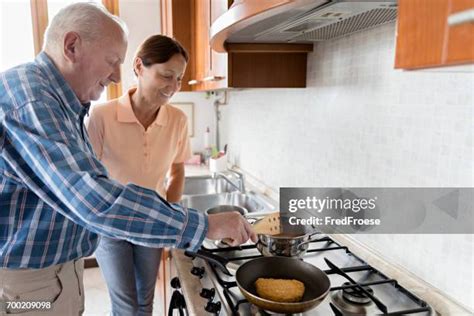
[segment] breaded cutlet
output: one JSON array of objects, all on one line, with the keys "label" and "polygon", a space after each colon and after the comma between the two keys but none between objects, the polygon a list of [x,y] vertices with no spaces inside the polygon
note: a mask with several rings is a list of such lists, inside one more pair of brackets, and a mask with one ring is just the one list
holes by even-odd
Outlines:
[{"label": "breaded cutlet", "polygon": [[262,278],[258,278],[255,283],[257,294],[262,298],[277,302],[296,302],[301,301],[304,293],[305,289],[304,283],[300,281],[293,279],[282,279]]}]

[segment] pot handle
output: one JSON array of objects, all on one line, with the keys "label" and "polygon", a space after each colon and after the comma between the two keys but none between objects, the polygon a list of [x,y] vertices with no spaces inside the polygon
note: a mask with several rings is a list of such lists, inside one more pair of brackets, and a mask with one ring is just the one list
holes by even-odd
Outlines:
[{"label": "pot handle", "polygon": [[302,250],[303,246],[310,243],[312,241],[310,240],[303,242],[299,244],[298,244],[297,248],[298,250]]},{"label": "pot handle", "polygon": [[316,232],[310,233],[308,237],[310,239],[306,241],[301,243],[298,245],[298,249],[299,249],[303,246],[310,243],[310,242],[314,241],[311,237],[317,234],[322,234],[322,233],[318,231]]},{"label": "pot handle", "polygon": [[[256,244],[260,244],[264,247],[268,248],[268,243],[267,245],[264,241],[263,242],[259,236],[258,237],[258,239]],[[261,234],[257,234],[259,235]]]},{"label": "pot handle", "polygon": [[223,257],[219,256],[207,251],[201,250],[196,251],[198,252],[185,251],[184,254],[189,257],[193,258],[197,257],[205,260],[209,263],[211,263],[215,265],[221,269],[225,274],[232,276],[232,275],[227,268],[227,264],[229,263],[229,260]]},{"label": "pot handle", "polygon": [[311,233],[310,233],[308,237],[310,238],[315,235],[320,234],[321,234],[323,233],[319,231],[315,231]]}]

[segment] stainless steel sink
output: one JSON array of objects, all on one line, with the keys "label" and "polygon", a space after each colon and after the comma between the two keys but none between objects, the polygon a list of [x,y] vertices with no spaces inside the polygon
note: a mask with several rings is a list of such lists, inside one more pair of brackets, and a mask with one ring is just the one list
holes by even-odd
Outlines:
[{"label": "stainless steel sink", "polygon": [[219,193],[233,192],[238,191],[236,187],[231,185],[226,179],[222,178],[214,178],[210,176],[195,176],[193,177],[186,177],[185,179],[184,190],[183,195],[187,196],[188,195],[216,194]]},{"label": "stainless steel sink", "polygon": [[[249,213],[258,212],[268,212],[275,211],[275,206],[262,196],[252,191],[245,192],[244,180],[242,175],[238,173],[230,172],[217,174],[214,177],[210,176],[194,176],[185,178],[184,190],[181,204],[186,207],[194,208],[203,212],[210,208],[223,205],[230,205],[242,207]],[[231,179],[233,176],[237,176],[237,179]]]},{"label": "stainless steel sink", "polygon": [[263,201],[259,200],[255,195],[251,193],[245,194],[238,192],[231,192],[229,193],[210,194],[204,195],[184,196],[181,202],[182,206],[193,208],[204,212],[208,209],[220,205],[233,205],[242,207],[246,209],[249,213],[256,212],[262,212],[271,210],[269,205],[268,205]]}]

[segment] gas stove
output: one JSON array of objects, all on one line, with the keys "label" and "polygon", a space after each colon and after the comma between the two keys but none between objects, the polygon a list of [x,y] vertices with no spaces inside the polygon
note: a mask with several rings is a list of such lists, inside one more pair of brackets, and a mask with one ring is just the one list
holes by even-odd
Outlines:
[{"label": "gas stove", "polygon": [[[320,305],[300,315],[334,315],[338,316],[347,315],[410,315],[421,316],[436,315],[434,309],[424,301],[403,287],[395,280],[388,277],[355,255],[346,247],[339,244],[327,236],[319,237],[311,242],[308,251],[301,260],[314,265],[325,272],[329,277],[331,284],[330,293]],[[208,313],[218,315],[277,315],[273,313],[259,309],[247,301],[241,293],[236,283],[235,278],[224,273],[218,268],[199,258],[194,258],[191,274],[199,278],[202,288],[200,295],[207,299],[207,304],[204,308]],[[203,245],[202,249],[226,258],[236,266],[255,258],[261,257],[261,255],[253,244],[236,247],[228,247],[206,240]]]}]

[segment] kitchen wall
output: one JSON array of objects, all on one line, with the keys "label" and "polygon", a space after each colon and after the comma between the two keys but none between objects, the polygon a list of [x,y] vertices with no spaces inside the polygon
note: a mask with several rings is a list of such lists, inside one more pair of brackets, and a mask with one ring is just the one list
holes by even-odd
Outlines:
[{"label": "kitchen wall", "polygon": [[[394,55],[395,22],[377,28],[340,39],[316,44],[308,59],[308,87],[304,89],[253,89],[229,92],[229,106],[223,107],[223,143],[229,143],[229,160],[277,191],[281,186],[408,187],[426,187],[473,186],[473,137],[474,79],[472,67],[459,67],[426,71],[402,71],[393,69]],[[445,292],[459,302],[474,310],[473,235],[359,235],[354,237],[378,252],[384,257],[404,267]]]},{"label": "kitchen wall", "polygon": [[190,102],[194,104],[194,135],[190,139],[191,147],[193,152],[203,152],[204,148],[204,134],[208,126],[211,132],[210,141],[211,139],[211,146],[215,137],[215,122],[214,115],[213,98],[208,96],[205,92],[179,92],[172,98],[171,103]]},{"label": "kitchen wall", "polygon": [[[136,50],[141,43],[148,37],[155,34],[159,34],[161,29],[160,8],[160,1],[138,0],[119,0],[120,16],[125,22],[129,28],[128,46],[125,60],[122,67],[122,87],[124,92],[129,87],[136,84],[133,72],[133,58]],[[143,23],[144,20],[148,23]]]}]

